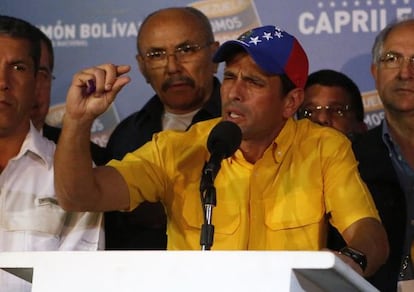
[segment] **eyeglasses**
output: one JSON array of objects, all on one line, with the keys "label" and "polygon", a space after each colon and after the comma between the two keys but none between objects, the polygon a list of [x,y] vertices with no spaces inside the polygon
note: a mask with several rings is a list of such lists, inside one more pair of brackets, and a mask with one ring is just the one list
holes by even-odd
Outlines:
[{"label": "eyeglasses", "polygon": [[404,61],[408,61],[409,65],[413,70],[414,68],[414,56],[409,57],[405,57],[402,55],[398,53],[390,52],[388,52],[379,58],[379,60],[385,69],[394,69],[401,68],[404,62]]},{"label": "eyeglasses", "polygon": [[310,118],[318,114],[323,110],[325,110],[330,116],[337,117],[342,117],[344,116],[346,112],[350,111],[351,107],[350,105],[329,105],[323,106],[320,105],[316,106],[311,106],[303,108],[299,113],[299,115],[305,118]]},{"label": "eyeglasses", "polygon": [[175,49],[173,53],[167,53],[166,49],[161,49],[153,50],[148,52],[144,55],[146,60],[150,65],[154,69],[165,67],[169,56],[174,56],[178,62],[183,63],[194,61],[196,56],[197,52],[211,45],[214,42],[209,42],[204,45],[194,44],[185,44],[180,46]]}]

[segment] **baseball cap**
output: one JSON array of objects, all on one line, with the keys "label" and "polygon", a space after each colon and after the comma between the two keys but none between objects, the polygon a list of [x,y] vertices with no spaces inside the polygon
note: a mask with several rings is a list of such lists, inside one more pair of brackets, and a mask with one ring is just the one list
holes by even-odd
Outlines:
[{"label": "baseball cap", "polygon": [[235,53],[237,48],[243,48],[261,69],[269,74],[273,74],[277,75],[284,74],[299,88],[304,88],[307,78],[309,65],[307,56],[304,50],[296,38],[292,35],[280,29],[279,27],[271,25],[267,25],[249,30],[238,37],[237,40],[231,40],[227,41],[220,46],[213,57],[213,61],[217,63],[225,61]]}]

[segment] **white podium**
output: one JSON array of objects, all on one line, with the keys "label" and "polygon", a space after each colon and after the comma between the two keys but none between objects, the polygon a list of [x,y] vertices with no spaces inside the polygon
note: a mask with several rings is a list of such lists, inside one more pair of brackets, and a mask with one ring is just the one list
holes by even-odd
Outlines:
[{"label": "white podium", "polygon": [[228,291],[253,291],[257,292],[276,291],[378,291],[331,252],[262,251],[107,251],[87,252],[75,251],[73,252],[0,252],[0,268],[4,269],[32,282],[32,292],[63,292],[120,291],[189,291],[193,292]]}]

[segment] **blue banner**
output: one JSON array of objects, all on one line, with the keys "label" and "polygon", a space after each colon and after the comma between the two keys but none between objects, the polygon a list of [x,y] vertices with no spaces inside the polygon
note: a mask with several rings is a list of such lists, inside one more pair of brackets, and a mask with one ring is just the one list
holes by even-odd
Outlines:
[{"label": "blue banner", "polygon": [[[274,24],[296,36],[307,52],[310,62],[310,72],[326,68],[338,70],[350,76],[358,85],[363,93],[366,112],[366,121],[369,127],[377,125],[383,116],[381,103],[376,93],[373,80],[370,74],[371,48],[376,34],[388,23],[398,18],[414,16],[413,0],[364,0],[305,1],[301,0],[279,1],[257,0],[207,0],[203,1],[157,0],[143,2],[131,0],[109,1],[105,0],[71,1],[43,0],[1,0],[0,5],[0,13],[22,18],[31,22],[40,28],[52,39],[55,51],[55,77],[52,92],[52,106],[47,121],[58,126],[64,111],[65,95],[74,73],[84,68],[103,63],[128,64],[132,66],[131,77],[132,81],[119,95],[112,108],[95,122],[93,130],[95,141],[103,146],[116,123],[141,107],[153,95],[153,91],[140,74],[135,60],[136,50],[136,35],[142,21],[146,15],[158,9],[173,6],[193,6],[201,10],[210,18],[217,40],[222,42],[258,25]],[[222,72],[220,68],[217,76],[221,79]]]}]

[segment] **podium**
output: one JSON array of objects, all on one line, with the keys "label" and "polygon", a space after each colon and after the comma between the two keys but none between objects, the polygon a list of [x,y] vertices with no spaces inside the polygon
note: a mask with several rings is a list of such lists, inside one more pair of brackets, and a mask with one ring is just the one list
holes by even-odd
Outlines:
[{"label": "podium", "polygon": [[227,291],[254,291],[258,292],[277,291],[378,291],[331,252],[323,251],[318,252],[286,251],[99,251],[93,252],[72,251],[68,252],[0,252],[0,267],[32,283],[32,292],[78,291],[76,292],[107,291],[190,291],[194,292]]}]

